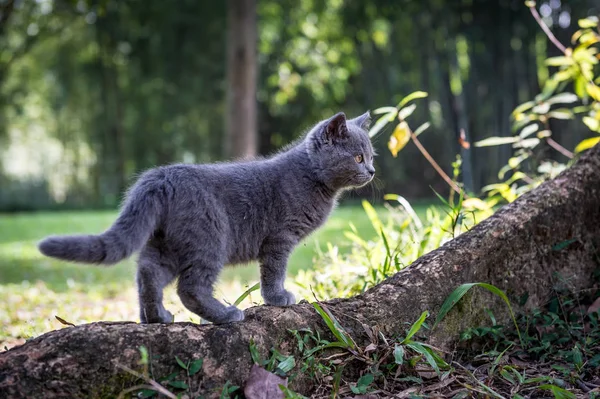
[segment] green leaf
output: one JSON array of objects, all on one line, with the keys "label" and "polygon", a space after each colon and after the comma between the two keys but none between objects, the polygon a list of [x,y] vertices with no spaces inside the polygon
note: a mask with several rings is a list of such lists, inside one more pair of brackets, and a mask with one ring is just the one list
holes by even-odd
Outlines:
[{"label": "green leaf", "polygon": [[408,103],[413,100],[427,97],[429,93],[422,91],[416,91],[406,96],[399,102],[398,107],[399,108],[401,108]]},{"label": "green leaf", "polygon": [[580,28],[594,28],[599,25],[598,24],[598,18],[595,16],[591,16],[584,19],[580,19],[578,20],[578,24]]},{"label": "green leaf", "polygon": [[421,125],[413,132],[415,136],[418,136],[431,126],[429,122],[426,122]]},{"label": "green leaf", "polygon": [[516,329],[520,341],[522,342],[520,331],[509,300],[505,293],[493,285],[485,283],[466,283],[468,284],[463,284],[456,288],[445,300],[441,307],[432,329],[434,329],[437,325],[468,291],[473,287],[477,286],[485,289],[500,297],[506,304]]},{"label": "green leaf", "polygon": [[583,366],[583,357],[580,349],[578,348],[580,347],[575,346],[575,347],[572,351],[572,355],[574,364],[576,365],[578,369],[581,369]]},{"label": "green leaf", "polygon": [[256,283],[245,291],[238,297],[234,303],[234,306],[238,306],[249,294],[259,289],[260,287],[260,283]]},{"label": "green leaf", "polygon": [[194,375],[202,369],[203,361],[203,357],[192,362],[189,367],[189,374],[190,376]]},{"label": "green leaf", "polygon": [[584,151],[593,147],[600,142],[600,137],[595,137],[593,138],[585,139],[578,144],[575,149],[575,153],[579,153]]},{"label": "green leaf", "polygon": [[394,120],[397,114],[397,109],[392,107],[394,111],[391,111],[384,115],[380,117],[370,130],[369,133],[369,137],[373,137],[379,133],[386,125]]},{"label": "green leaf", "polygon": [[374,378],[373,374],[369,373],[368,373],[359,378],[359,379],[357,382],[357,386],[362,386],[367,387],[373,382]]},{"label": "green leaf", "polygon": [[500,375],[506,380],[513,385],[516,385],[516,381],[513,377],[512,373],[511,373],[505,369],[503,369],[500,371]]},{"label": "green leaf", "polygon": [[375,209],[367,200],[363,200],[362,205],[373,228],[376,232],[380,232],[383,228],[383,224],[377,213]]},{"label": "green leaf", "polygon": [[262,365],[262,363],[256,344],[255,344],[253,339],[252,338],[250,339],[249,348],[252,360],[255,364]]},{"label": "green leaf", "polygon": [[347,347],[354,349],[356,346],[353,340],[340,324],[337,320],[326,308],[322,307],[319,303],[315,302],[313,306],[320,315],[334,336],[342,343]]},{"label": "green leaf", "polygon": [[530,135],[538,131],[540,126],[534,123],[523,128],[519,134],[519,135],[521,138],[525,138]]},{"label": "green leaf", "polygon": [[416,352],[422,354],[425,358],[427,362],[435,371],[438,376],[441,374],[437,363],[432,355],[429,351],[429,349],[425,347],[421,344],[417,342],[411,342],[406,344],[406,346],[411,348],[412,349]]},{"label": "green leaf", "polygon": [[546,59],[545,64],[551,66],[566,66],[573,65],[575,62],[572,57],[559,56],[557,57],[551,57]]},{"label": "green leaf", "polygon": [[396,107],[386,106],[387,107],[382,107],[378,108],[373,111],[373,114],[377,115],[387,113],[397,112],[397,108]]},{"label": "green leaf", "polygon": [[398,116],[399,120],[403,121],[404,120],[413,113],[416,108],[416,104],[413,104],[411,105],[403,108],[399,110]]},{"label": "green leaf", "polygon": [[539,385],[538,389],[549,390],[553,393],[555,399],[576,399],[576,395],[566,390],[555,385],[549,384]]},{"label": "green leaf", "polygon": [[308,399],[308,398],[304,396],[293,391],[287,387],[281,384],[278,385],[278,386],[284,395],[285,399]]},{"label": "green leaf", "polygon": [[599,87],[592,83],[588,83],[586,87],[586,90],[589,95],[596,101],[600,101],[600,87]]},{"label": "green leaf", "polygon": [[496,145],[511,144],[516,142],[520,139],[517,137],[491,137],[474,143],[475,147],[498,146]]},{"label": "green leaf", "polygon": [[403,344],[409,341],[421,328],[425,320],[429,315],[429,311],[425,310],[427,311],[422,312],[421,316],[419,318],[411,327],[406,337],[399,344]]},{"label": "green leaf", "polygon": [[403,346],[401,345],[395,345],[394,352],[393,351],[395,362],[396,364],[401,365],[404,363],[404,357],[405,351]]},{"label": "green leaf", "polygon": [[170,381],[169,380],[168,385],[179,389],[188,389],[188,385],[183,381]]},{"label": "green leaf", "polygon": [[180,367],[186,370],[188,369],[188,367],[181,359],[176,356],[175,357],[175,358],[177,362]]},{"label": "green leaf", "polygon": [[576,102],[578,101],[578,97],[575,94],[571,93],[560,93],[547,99],[546,102],[550,104],[566,104]]},{"label": "green leaf", "polygon": [[567,247],[578,240],[577,238],[573,238],[573,239],[566,240],[554,245],[552,248],[553,251],[559,251]]},{"label": "green leaf", "polygon": [[436,191],[431,187],[430,187],[434,193],[438,198],[446,207],[451,208],[451,207],[447,200],[446,200]]},{"label": "green leaf", "polygon": [[294,356],[287,356],[285,359],[278,364],[277,369],[284,373],[287,373],[292,370],[295,366],[296,365]]},{"label": "green leaf", "polygon": [[409,215],[414,223],[416,224],[419,229],[423,227],[423,225],[419,217],[414,210],[408,201],[403,197],[396,194],[384,194],[384,200],[396,201],[400,203],[400,204],[405,210]]},{"label": "green leaf", "polygon": [[536,138],[531,138],[519,141],[512,146],[515,148],[533,148],[539,144],[540,143],[540,139]]},{"label": "green leaf", "polygon": [[582,118],[582,119],[584,123],[585,124],[593,131],[600,132],[600,120],[587,116],[586,116]]},{"label": "green leaf", "polygon": [[558,57],[552,57],[548,58],[545,60],[545,64],[549,66],[569,66],[574,64],[574,61],[572,57],[560,56],[556,56]]},{"label": "green leaf", "polygon": [[548,117],[556,119],[566,120],[574,118],[573,117],[573,112],[572,112],[568,109],[558,109],[551,111],[548,115]]},{"label": "green leaf", "polygon": [[305,358],[319,351],[331,348],[338,348],[347,349],[348,347],[349,346],[342,342],[337,341],[335,342],[328,343],[326,344],[320,345],[309,350],[304,354]]},{"label": "green leaf", "polygon": [[533,107],[536,103],[533,101],[528,101],[522,104],[521,104],[514,109],[512,113],[513,115],[514,116],[520,114],[528,110]]},{"label": "green leaf", "polygon": [[538,114],[543,115],[549,112],[551,105],[551,104],[547,102],[543,102],[533,107],[532,112]]},{"label": "green leaf", "polygon": [[151,389],[143,389],[138,392],[137,397],[145,398],[149,398],[157,395],[157,392]]},{"label": "green leaf", "polygon": [[148,351],[146,347],[142,345],[139,348],[141,358],[138,364],[142,365],[146,365],[149,364],[149,355]]}]

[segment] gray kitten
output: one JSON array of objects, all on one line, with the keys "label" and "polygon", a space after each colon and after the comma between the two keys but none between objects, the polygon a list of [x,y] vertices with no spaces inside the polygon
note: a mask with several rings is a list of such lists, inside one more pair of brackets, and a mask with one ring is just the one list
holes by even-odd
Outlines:
[{"label": "gray kitten", "polygon": [[338,195],[345,189],[364,186],[374,177],[373,150],[367,133],[369,113],[348,121],[342,112],[314,126],[304,139],[271,158],[244,162],[198,165],[179,164],[154,168],[144,173],[129,191],[119,217],[107,231],[99,235],[88,235],[48,237],[39,244],[40,251],[45,255],[70,261],[103,264],[115,264],[140,249],[137,276],[141,323],[167,323],[173,321],[173,315],[162,305],[163,289],[178,276],[178,295],[189,310],[214,323],[223,323],[243,320],[245,314],[234,306],[225,306],[213,297],[213,285],[224,265],[244,263],[255,260],[260,262],[261,292],[266,305],[287,306],[295,303],[294,295],[284,288],[288,257],[298,242],[324,223],[335,204]]}]

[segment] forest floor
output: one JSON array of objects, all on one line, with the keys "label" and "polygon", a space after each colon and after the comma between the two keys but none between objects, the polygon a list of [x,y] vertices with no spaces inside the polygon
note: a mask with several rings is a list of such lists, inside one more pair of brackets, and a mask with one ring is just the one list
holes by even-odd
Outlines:
[{"label": "forest floor", "polygon": [[[112,267],[102,267],[72,264],[44,257],[36,250],[36,243],[45,236],[55,234],[98,233],[110,226],[117,214],[113,211],[73,211],[8,214],[0,214],[0,351],[46,332],[63,327],[57,316],[70,323],[79,324],[101,320],[108,321],[138,320],[138,308],[135,284],[135,261],[133,257]],[[327,243],[337,245],[342,252],[348,249],[343,233],[352,221],[365,238],[377,235],[361,206],[349,205],[337,208],[324,227],[311,236],[296,248],[289,262],[289,288],[294,292],[293,277],[298,271],[312,267],[318,248],[325,248]],[[250,286],[258,281],[258,266],[253,264],[228,268],[224,271],[215,292],[219,299],[231,303]],[[199,322],[199,318],[184,309],[171,285],[165,292],[165,305],[175,316],[175,320]],[[239,306],[244,307],[261,303],[260,295],[255,291]],[[426,209],[425,205],[415,207],[416,212],[422,215]]]},{"label": "forest floor", "polygon": [[[321,359],[318,352],[310,353],[310,347],[318,343],[318,338],[309,331],[297,331],[298,344],[306,347],[306,356],[292,360],[294,364],[317,380],[320,387],[313,397],[398,398],[463,398],[467,397],[512,398],[600,398],[600,333],[598,318],[600,288],[583,294],[556,290],[556,296],[542,309],[517,317],[519,332],[511,325],[497,325],[492,313],[486,326],[475,326],[464,333],[458,346],[451,352],[438,352],[427,344],[427,322],[407,327],[407,334],[414,334],[405,345],[378,340],[360,351],[368,356],[358,359],[352,351]],[[104,211],[29,213],[0,216],[0,351],[22,343],[27,339],[63,327],[65,322],[79,324],[101,320],[109,321],[138,320],[134,281],[135,265],[132,259],[109,268],[69,264],[41,257],[35,246],[39,239],[50,234],[97,233],[108,227],[116,216],[116,212]],[[323,248],[329,242],[346,251],[344,232],[351,221],[365,238],[376,233],[360,205],[337,208],[326,225],[297,248],[290,260],[290,280],[287,285],[293,290],[292,275],[313,265],[317,247]],[[231,303],[259,279],[256,264],[226,270],[216,291],[218,298]],[[166,305],[175,315],[176,321],[199,322],[199,318],[184,309],[171,286],[165,294]],[[289,359],[274,352],[272,358],[257,361],[270,372],[278,372]],[[362,376],[356,381],[345,380],[338,371],[344,366],[360,367]],[[255,291],[242,303],[242,307],[260,303],[260,295]],[[236,397],[239,387],[224,387],[223,397]],[[426,206],[414,208],[422,216]],[[297,367],[288,376],[292,379]]]}]

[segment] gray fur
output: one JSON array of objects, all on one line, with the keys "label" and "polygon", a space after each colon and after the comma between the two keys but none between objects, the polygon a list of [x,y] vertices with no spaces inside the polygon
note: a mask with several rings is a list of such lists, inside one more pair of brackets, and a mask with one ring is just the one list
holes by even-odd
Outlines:
[{"label": "gray fur", "polygon": [[[213,286],[223,266],[256,260],[260,262],[262,296],[267,305],[285,306],[295,303],[294,295],[284,288],[288,257],[298,242],[324,223],[335,204],[337,197],[343,190],[368,184],[374,175],[372,147],[367,133],[369,113],[348,121],[342,112],[319,123],[302,140],[269,159],[232,163],[197,165],[172,165],[155,168],[144,173],[130,190],[118,219],[107,231],[99,235],[48,237],[39,244],[40,251],[45,255],[70,261],[112,265],[141,249],[138,262],[137,281],[140,305],[140,318],[143,323],[172,322],[172,315],[162,306],[162,289],[178,276],[178,294],[186,307],[203,318],[216,323],[238,321],[244,318],[243,312],[233,306],[226,307],[213,297]],[[357,163],[355,155],[363,155],[365,162]]]}]

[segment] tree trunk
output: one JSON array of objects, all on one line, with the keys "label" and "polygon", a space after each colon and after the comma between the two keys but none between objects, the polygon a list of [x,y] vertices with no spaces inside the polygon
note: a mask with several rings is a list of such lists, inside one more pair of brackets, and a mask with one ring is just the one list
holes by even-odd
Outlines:
[{"label": "tree trunk", "polygon": [[228,158],[246,158],[255,156],[257,152],[257,109],[256,88],[257,68],[256,49],[257,43],[256,0],[228,0],[227,79],[227,108],[225,124],[226,130],[224,146],[225,154]]},{"label": "tree trunk", "polygon": [[[369,342],[364,326],[375,326],[390,341],[405,333],[406,323],[414,322],[425,309],[435,315],[446,297],[460,284],[487,281],[505,291],[513,301],[528,293],[527,309],[541,306],[552,294],[557,275],[565,277],[575,291],[592,285],[592,272],[599,267],[600,251],[600,146],[595,146],[571,168],[505,207],[469,231],[419,259],[406,269],[360,295],[349,299],[333,299],[324,303],[363,349]],[[140,382],[118,366],[141,370],[139,346],[145,346],[150,354],[152,375],[157,379],[178,370],[175,356],[185,361],[204,358],[203,367],[188,383],[198,392],[212,395],[228,381],[243,386],[252,366],[249,344],[253,340],[264,358],[272,347],[284,353],[295,353],[298,344],[288,330],[310,328],[321,332],[322,337],[331,338],[321,318],[309,303],[304,302],[287,308],[263,306],[246,309],[246,321],[224,325],[198,325],[186,323],[142,325],[134,323],[95,323],[53,331],[0,354],[0,397],[113,397],[126,388]],[[450,349],[464,328],[481,325],[486,318],[484,308],[491,309],[501,324],[507,320],[506,308],[501,300],[484,290],[475,291],[459,303],[430,335],[429,342],[439,347]],[[313,381],[297,369],[300,375],[290,383],[292,388],[304,393],[311,392]]]}]

